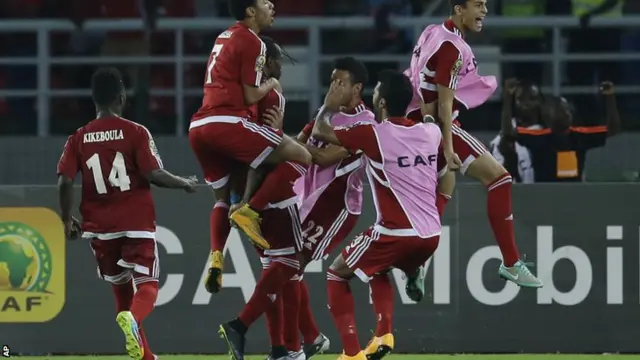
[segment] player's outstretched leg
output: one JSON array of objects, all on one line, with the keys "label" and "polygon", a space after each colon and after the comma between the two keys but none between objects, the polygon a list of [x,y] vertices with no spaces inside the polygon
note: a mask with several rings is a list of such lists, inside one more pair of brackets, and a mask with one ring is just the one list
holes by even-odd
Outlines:
[{"label": "player's outstretched leg", "polygon": [[211,250],[209,259],[210,265],[206,276],[204,280],[205,289],[210,293],[217,293],[221,290],[222,284],[222,278],[224,262],[223,253],[230,231],[229,216],[229,209],[231,184],[227,183],[218,187],[212,187],[213,192],[216,202],[210,213],[210,244]]},{"label": "player's outstretched leg", "polygon": [[118,276],[114,276],[115,279],[112,284],[112,290],[114,294],[116,305],[116,321],[125,336],[125,344],[128,355],[133,359],[142,360],[144,356],[144,339],[141,335],[138,325],[130,311],[129,312],[134,294],[133,284],[131,278],[131,273],[128,271],[122,273]]},{"label": "player's outstretched leg", "polygon": [[[487,202],[487,211],[491,227],[503,257],[503,261],[499,269],[499,276],[522,287],[539,288],[544,285],[528,268],[521,260],[515,241],[511,199],[512,179],[509,173],[488,152],[484,152],[471,163],[466,171],[466,175],[476,179],[486,186],[488,191]],[[460,129],[456,131],[464,131]]]},{"label": "player's outstretched leg", "polygon": [[[277,165],[287,162],[297,166],[298,168],[293,171],[304,170],[311,162],[311,154],[300,144],[296,141],[285,135],[280,143],[263,163]],[[257,246],[263,249],[269,249],[270,245],[262,234],[260,223],[260,209],[253,209],[250,204],[246,204],[235,211],[230,216],[231,223],[246,234],[249,239]],[[280,186],[293,186],[288,181],[285,183],[279,183],[280,179],[284,177],[290,177],[291,171],[283,166],[282,173],[278,172],[274,175],[274,180],[266,183],[271,188],[280,188]],[[264,199],[270,200],[266,196],[256,200],[255,206],[264,208],[266,204]],[[251,182],[257,170],[252,170],[247,181]]]},{"label": "player's outstretched leg", "polygon": [[303,337],[303,348],[306,358],[308,359],[315,355],[320,354],[328,350],[330,346],[330,340],[323,334],[319,330],[315,321],[311,307],[308,287],[302,275],[299,282],[300,290],[300,309],[298,323],[299,330]]},{"label": "player's outstretched leg", "polygon": [[369,283],[371,291],[371,296],[377,320],[376,329],[373,337],[368,344],[364,351],[368,360],[379,360],[391,353],[394,347],[394,337],[392,333],[393,301],[394,291],[388,273],[375,274]]},{"label": "player's outstretched leg", "polygon": [[286,283],[282,290],[283,306],[283,316],[287,319],[284,323],[283,330],[285,345],[288,351],[289,360],[305,360],[306,358],[304,351],[302,349],[301,342],[299,336],[298,324],[299,320],[300,295],[299,276],[297,273]]},{"label": "player's outstretched leg", "polygon": [[223,253],[224,247],[230,231],[230,226],[228,221],[229,205],[222,201],[218,201],[214,206],[210,214],[210,239],[211,243],[210,264],[208,272],[205,278],[205,289],[210,293],[215,293],[219,292],[222,286],[222,278],[224,262]]},{"label": "player's outstretched leg", "polygon": [[225,341],[229,347],[229,351],[233,360],[244,360],[245,336],[250,326],[263,314],[272,306],[274,293],[280,296],[283,287],[289,279],[299,272],[301,266],[295,256],[285,256],[281,257],[274,257],[268,269],[262,272],[261,278],[256,285],[253,294],[237,318],[219,326],[219,334]]},{"label": "player's outstretched leg", "polygon": [[329,308],[343,345],[343,352],[338,360],[366,360],[366,357],[360,346],[356,330],[354,300],[349,283],[349,271],[341,254],[327,272],[327,287]]}]

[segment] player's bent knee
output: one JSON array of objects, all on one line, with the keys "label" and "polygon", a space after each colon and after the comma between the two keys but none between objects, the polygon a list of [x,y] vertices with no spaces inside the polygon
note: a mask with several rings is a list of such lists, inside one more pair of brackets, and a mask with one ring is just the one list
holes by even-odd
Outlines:
[{"label": "player's bent knee", "polygon": [[312,157],[309,151],[302,145],[288,136],[284,136],[282,141],[274,151],[269,155],[265,161],[271,164],[275,164],[287,161],[291,161],[306,165],[311,165],[312,161]]},{"label": "player's bent knee", "polygon": [[484,153],[474,160],[469,166],[466,175],[471,177],[479,181],[486,186],[492,183],[495,179],[509,172],[489,153]]},{"label": "player's bent knee", "polygon": [[346,262],[343,257],[341,253],[335,259],[329,268],[333,274],[343,278],[348,278],[352,276],[353,274],[352,270],[347,266]]}]

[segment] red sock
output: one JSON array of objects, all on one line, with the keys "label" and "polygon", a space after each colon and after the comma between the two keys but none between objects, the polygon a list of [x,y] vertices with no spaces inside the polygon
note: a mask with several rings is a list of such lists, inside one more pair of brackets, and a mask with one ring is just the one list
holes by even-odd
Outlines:
[{"label": "red sock", "polygon": [[210,216],[210,235],[211,251],[223,251],[230,232],[230,224],[228,219],[229,215],[229,205],[223,202],[217,202],[211,211]]},{"label": "red sock", "polygon": [[300,296],[299,276],[295,276],[287,282],[282,290],[281,294],[283,299],[283,309],[286,309],[286,317],[287,321],[283,325],[285,345],[287,350],[296,352],[301,349],[301,344],[299,338],[299,332],[298,328],[299,320]]},{"label": "red sock", "polygon": [[440,193],[438,191],[436,198],[436,204],[440,218],[443,214],[445,210],[445,208],[448,202],[451,198],[451,196],[446,194]]},{"label": "red sock", "polygon": [[[295,268],[278,261],[280,258],[274,258],[269,268],[261,273],[262,275],[255,288],[253,294],[238,317],[241,322],[248,328],[264,313],[265,313],[272,304],[277,295],[280,294],[282,289],[290,278],[298,272],[300,268]],[[285,257],[286,263],[297,262],[297,261]]]},{"label": "red sock", "polygon": [[502,254],[505,266],[509,267],[514,265],[520,257],[515,242],[512,208],[511,205],[511,195],[512,179],[509,174],[504,174],[497,179],[486,188],[488,188],[487,209],[489,220],[499,247]]},{"label": "red sock", "polygon": [[302,279],[299,283],[300,289],[300,303],[298,323],[299,325],[299,330],[303,337],[304,344],[313,344],[316,339],[320,336],[320,332],[315,321],[311,308],[309,292],[306,282]]},{"label": "red sock", "polygon": [[141,324],[144,320],[152,311],[154,309],[158,294],[158,283],[156,279],[152,281],[148,281],[136,284],[137,290],[134,295],[131,305],[131,311],[137,323]]},{"label": "red sock", "polygon": [[289,198],[294,181],[305,174],[306,170],[304,166],[291,162],[286,162],[280,164],[268,174],[260,187],[252,197],[248,203],[251,208],[257,211],[261,211],[270,203],[274,203],[285,200]]},{"label": "red sock", "polygon": [[327,271],[327,279],[328,303],[336,327],[340,335],[344,350],[345,355],[350,356],[356,356],[361,350],[356,329],[354,310],[354,301],[349,284],[348,280],[342,278],[338,276],[330,270]]},{"label": "red sock", "polygon": [[284,346],[284,332],[283,328],[284,324],[284,318],[283,299],[281,295],[278,295],[273,303],[268,308],[265,314],[266,316],[266,322],[270,340],[270,344],[272,347],[277,346]]},{"label": "red sock", "polygon": [[393,302],[393,298],[394,294],[392,285],[388,273],[376,274],[369,282],[374,310],[376,314],[377,323],[376,327],[375,336],[381,337],[392,332]]},{"label": "red sock", "polygon": [[154,360],[154,355],[150,348],[150,347],[147,340],[146,335],[142,326],[140,324],[139,329],[139,331],[143,346],[144,351],[143,360]]},{"label": "red sock", "polygon": [[127,311],[130,309],[132,300],[134,295],[133,281],[130,281],[124,284],[112,284],[112,290],[114,294],[115,300],[116,313],[123,311]]}]

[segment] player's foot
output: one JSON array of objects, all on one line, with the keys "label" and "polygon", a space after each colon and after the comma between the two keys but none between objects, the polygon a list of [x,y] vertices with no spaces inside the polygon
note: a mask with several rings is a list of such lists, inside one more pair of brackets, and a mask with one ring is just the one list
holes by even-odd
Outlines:
[{"label": "player's foot", "polygon": [[320,354],[328,350],[330,346],[330,340],[324,334],[320,333],[320,334],[315,340],[312,344],[303,344],[303,350],[307,360],[308,359],[315,355]]},{"label": "player's foot", "polygon": [[117,314],[116,320],[118,324],[125,336],[126,351],[131,358],[137,360],[143,359],[144,351],[142,340],[140,334],[138,325],[131,312],[129,311],[122,311]]},{"label": "player's foot", "polygon": [[257,246],[262,249],[270,249],[270,245],[264,238],[262,234],[260,225],[261,221],[260,214],[254,210],[247,204],[244,205],[230,215],[230,220],[232,225],[245,233],[246,236]]},{"label": "player's foot", "polygon": [[406,286],[405,291],[408,297],[412,300],[416,302],[420,302],[424,298],[425,292],[425,279],[427,271],[426,266],[420,266],[417,271],[413,274],[406,274],[407,278]]},{"label": "player's foot", "polygon": [[367,358],[362,350],[359,353],[354,356],[348,356],[343,353],[339,356],[337,360],[367,360]]},{"label": "player's foot", "polygon": [[535,275],[533,275],[525,263],[519,260],[511,267],[507,267],[502,263],[499,269],[499,276],[504,279],[513,282],[521,287],[535,288],[539,288],[543,287],[542,281],[538,279]]},{"label": "player's foot", "polygon": [[212,251],[210,257],[210,265],[207,276],[205,278],[205,283],[204,283],[206,290],[210,293],[218,293],[222,286],[222,276],[224,261],[224,259],[221,251]]},{"label": "player's foot", "polygon": [[229,323],[225,323],[220,326],[218,332],[221,338],[223,338],[227,344],[231,358],[233,360],[244,360],[244,356],[245,338],[243,334],[241,334],[230,326]]},{"label": "player's foot", "polygon": [[370,341],[364,351],[367,360],[379,360],[392,352],[395,343],[393,334],[389,333],[380,337],[374,336]]},{"label": "player's foot", "polygon": [[288,355],[287,360],[306,360],[307,358],[303,349],[298,351],[290,351]]}]

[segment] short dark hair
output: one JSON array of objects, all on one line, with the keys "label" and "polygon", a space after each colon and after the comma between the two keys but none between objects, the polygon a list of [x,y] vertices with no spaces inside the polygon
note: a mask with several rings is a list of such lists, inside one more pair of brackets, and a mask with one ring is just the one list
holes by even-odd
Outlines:
[{"label": "short dark hair", "polygon": [[378,75],[378,82],[380,83],[379,92],[380,97],[385,99],[388,115],[392,117],[401,117],[406,114],[406,110],[410,103],[413,97],[413,88],[409,78],[402,73],[394,70],[383,70]]},{"label": "short dark hair", "polygon": [[109,107],[115,105],[118,101],[121,94],[124,88],[122,77],[119,71],[114,68],[101,68],[94,73],[92,77],[92,81],[91,85],[92,89],[92,96],[96,105],[100,107]]},{"label": "short dark hair", "polygon": [[244,20],[246,16],[246,9],[255,5],[257,0],[228,0],[228,7],[230,15],[237,20],[240,21]]},{"label": "short dark hair", "polygon": [[334,64],[334,69],[338,70],[347,71],[353,84],[361,83],[364,87],[368,82],[368,72],[365,65],[361,62],[352,57],[337,58]]},{"label": "short dark hair", "polygon": [[262,35],[261,34],[260,38],[264,43],[266,47],[266,57],[269,58],[278,58],[282,56],[282,54],[280,50],[278,45],[274,39],[268,36]]},{"label": "short dark hair", "polygon": [[449,0],[450,2],[450,10],[453,15],[455,7],[456,6],[465,6],[466,4],[469,0]]}]

